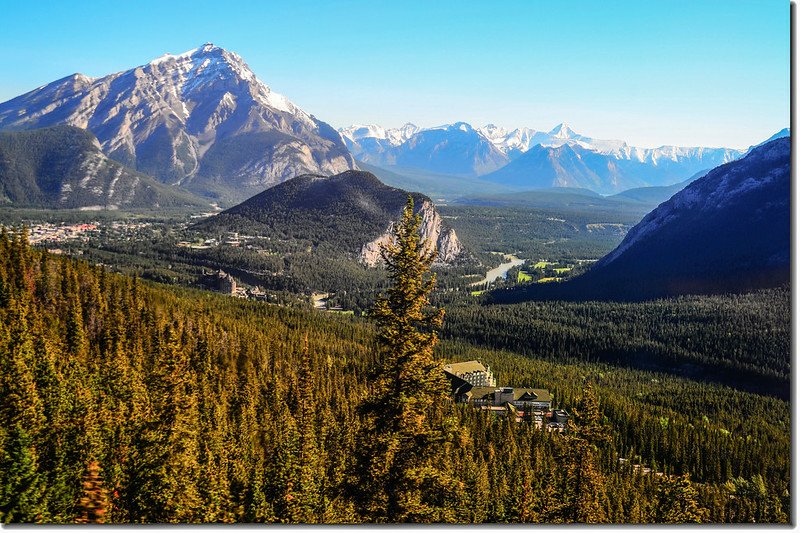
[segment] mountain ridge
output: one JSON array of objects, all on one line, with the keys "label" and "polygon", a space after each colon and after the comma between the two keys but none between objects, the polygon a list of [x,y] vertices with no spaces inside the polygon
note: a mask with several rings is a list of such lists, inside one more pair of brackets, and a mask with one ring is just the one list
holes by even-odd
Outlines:
[{"label": "mountain ridge", "polygon": [[209,204],[183,191],[174,189],[157,182],[151,177],[127,168],[122,164],[107,157],[101,150],[98,140],[88,131],[72,126],[63,125],[27,131],[0,132],[0,201],[5,201],[16,207],[59,208],[89,208],[106,209],[199,206]]},{"label": "mountain ridge", "polygon": [[[519,190],[556,186],[586,187],[602,194],[615,194],[634,187],[668,186],[684,181],[687,177],[741,157],[747,151],[727,148],[664,146],[653,148],[641,148],[628,145],[625,141],[596,139],[579,134],[566,123],[559,124],[545,132],[526,127],[510,130],[490,124],[476,129],[464,121],[424,129],[411,123],[396,129],[386,129],[378,125],[354,126],[338,129],[349,149],[357,160],[402,174],[402,167],[421,172],[431,172],[476,177]],[[448,155],[446,168],[437,164],[445,150]],[[425,142],[426,137],[436,137],[436,142]],[[466,132],[475,132],[471,138],[464,137]]]},{"label": "mountain ridge", "polygon": [[784,285],[790,282],[790,166],[791,138],[782,137],[756,148],[743,158],[717,167],[693,182],[653,210],[631,229],[618,247],[596,263],[587,273],[567,282],[496,294],[499,302],[519,299],[599,299],[640,300],[675,296],[683,294],[706,294],[747,291]]},{"label": "mountain ridge", "polygon": [[0,130],[20,130],[60,124],[72,125],[91,131],[97,136],[105,153],[121,163],[158,178],[162,182],[183,187],[208,196],[242,198],[295,175],[311,172],[331,174],[355,168],[355,162],[336,131],[264,84],[237,54],[208,43],[198,48],[178,55],[167,54],[143,65],[97,78],[75,73],[0,104]]}]

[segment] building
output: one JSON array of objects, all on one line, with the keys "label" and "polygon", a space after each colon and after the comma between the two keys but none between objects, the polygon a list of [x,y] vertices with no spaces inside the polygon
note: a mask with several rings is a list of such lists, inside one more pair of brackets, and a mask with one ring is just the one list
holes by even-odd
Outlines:
[{"label": "building", "polygon": [[550,411],[552,400],[551,394],[546,389],[504,387],[499,388],[489,387],[474,387],[465,394],[467,403],[480,407],[499,407],[510,405],[519,410],[545,412]]},{"label": "building", "polygon": [[496,381],[490,369],[478,361],[473,360],[465,362],[447,364],[443,367],[445,372],[453,381],[451,376],[459,378],[475,387],[496,387]]},{"label": "building", "polygon": [[216,272],[207,273],[203,271],[203,283],[212,289],[225,294],[230,294],[232,295],[237,293],[237,287],[235,279],[229,274],[220,269]]},{"label": "building", "polygon": [[[512,387],[498,387],[490,369],[477,361],[469,361],[444,365],[443,369],[451,385],[451,392],[455,401],[468,404],[492,414],[505,417],[513,416],[516,421],[531,421],[542,428],[546,419],[551,419],[552,396],[547,389]],[[567,416],[564,411],[559,411],[558,419]]]}]

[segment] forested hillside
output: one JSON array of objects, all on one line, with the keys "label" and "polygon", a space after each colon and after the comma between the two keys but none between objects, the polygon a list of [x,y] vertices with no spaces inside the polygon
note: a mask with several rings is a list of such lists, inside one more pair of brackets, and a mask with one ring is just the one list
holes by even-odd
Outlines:
[{"label": "forested hillside", "polygon": [[107,209],[131,208],[208,207],[208,203],[187,192],[174,189],[157,182],[151,177],[129,168],[103,154],[96,137],[88,131],[72,126],[61,125],[28,131],[0,132],[0,204],[8,203],[16,207],[38,207],[50,209],[80,208]]},{"label": "forested hillside", "polygon": [[593,361],[603,361],[637,368],[663,370],[693,378],[719,382],[788,399],[790,392],[791,336],[791,291],[785,287],[738,295],[692,296],[643,302],[533,302],[509,305],[451,305],[444,331],[446,337],[463,339],[488,348],[509,349],[527,355],[561,361],[572,358]]},{"label": "forested hillside", "polygon": [[[579,362],[559,364],[477,347],[454,340],[440,344],[436,357],[452,360],[479,358],[494,366],[505,383],[546,386],[575,417],[568,434],[547,433],[529,424],[494,418],[448,400],[429,401],[419,415],[422,426],[443,420],[440,432],[429,434],[401,425],[403,435],[442,437],[422,462],[405,454],[391,459],[396,468],[417,464],[424,470],[405,469],[408,482],[436,478],[437,484],[408,491],[374,483],[377,465],[364,460],[365,443],[392,443],[388,427],[377,423],[370,408],[392,382],[383,337],[376,338],[376,328],[361,319],[298,310],[143,282],[98,267],[29,249],[23,236],[0,235],[0,519],[4,522],[65,522],[103,520],[107,522],[425,522],[787,522],[789,506],[789,405],[779,400],[657,374]],[[397,394],[413,403],[437,394],[435,380],[420,389],[397,387]],[[409,496],[399,508],[381,504],[399,495]]]}]

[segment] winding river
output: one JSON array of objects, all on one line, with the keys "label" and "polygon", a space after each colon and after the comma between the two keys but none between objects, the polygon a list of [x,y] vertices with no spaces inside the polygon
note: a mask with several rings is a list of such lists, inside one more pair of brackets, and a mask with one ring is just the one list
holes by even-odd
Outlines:
[{"label": "winding river", "polygon": [[511,254],[503,254],[503,258],[507,261],[488,271],[483,279],[470,284],[470,286],[478,286],[494,282],[495,281],[500,278],[505,278],[509,270],[514,267],[522,265],[525,261]]}]

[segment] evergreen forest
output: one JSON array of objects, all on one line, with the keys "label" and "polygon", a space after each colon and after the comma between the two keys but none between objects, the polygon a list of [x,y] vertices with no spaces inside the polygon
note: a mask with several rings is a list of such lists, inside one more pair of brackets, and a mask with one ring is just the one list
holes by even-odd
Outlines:
[{"label": "evergreen forest", "polygon": [[[543,308],[537,304],[442,312],[435,307],[436,283],[414,227],[418,222],[407,207],[395,244],[384,250],[389,285],[366,317],[316,312],[310,309],[243,300],[195,289],[164,285],[30,248],[25,231],[0,234],[0,521],[7,523],[229,523],[482,523],[486,522],[599,523],[788,522],[790,513],[790,412],[781,394],[755,394],[733,386],[629,365],[577,352],[570,358],[558,357],[574,343],[615,349],[637,345],[636,326],[624,325],[633,315],[685,313],[683,300],[604,309],[619,326],[587,326],[580,321],[590,306]],[[549,388],[557,405],[572,414],[565,433],[550,432],[453,402],[440,364],[472,359],[491,365],[501,384]],[[769,337],[758,333],[769,312],[761,294],[703,300],[718,310],[754,301],[752,317],[720,322],[698,337],[692,329],[667,329],[646,348],[669,351],[678,363],[715,364],[735,345]],[[732,372],[751,372],[778,380],[788,377],[787,333],[779,319],[774,344],[753,346],[752,354],[727,365]],[[556,329],[524,318],[548,313],[560,317]]]}]

